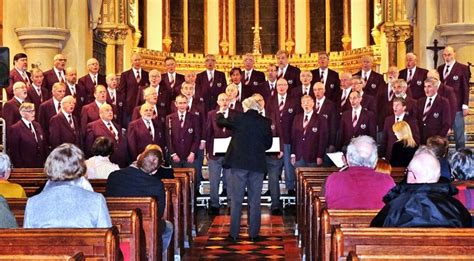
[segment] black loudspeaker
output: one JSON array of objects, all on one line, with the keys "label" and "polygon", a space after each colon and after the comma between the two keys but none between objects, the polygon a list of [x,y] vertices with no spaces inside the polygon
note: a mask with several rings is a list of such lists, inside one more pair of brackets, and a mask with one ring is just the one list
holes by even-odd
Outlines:
[{"label": "black loudspeaker", "polygon": [[9,85],[9,56],[10,52],[8,47],[0,47],[0,87],[8,87]]}]

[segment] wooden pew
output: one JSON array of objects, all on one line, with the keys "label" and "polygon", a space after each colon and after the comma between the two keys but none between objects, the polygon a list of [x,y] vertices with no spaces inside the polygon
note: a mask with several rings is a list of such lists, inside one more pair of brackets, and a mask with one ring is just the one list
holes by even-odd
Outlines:
[{"label": "wooden pew", "polygon": [[[157,202],[154,198],[148,197],[106,197],[109,212],[118,211],[127,211],[136,210],[139,215],[140,225],[140,247],[141,259],[156,260],[161,260],[161,246],[162,244],[161,237],[158,231],[158,207]],[[26,204],[26,199],[8,199],[8,203],[11,210],[15,216],[23,214]]]},{"label": "wooden pew", "polygon": [[0,243],[2,246],[0,249],[0,255],[70,255],[71,253],[82,252],[87,260],[123,260],[119,248],[119,240],[118,231],[116,227],[104,229],[97,228],[91,229],[86,229],[82,228],[76,229],[55,228],[51,229],[0,229]]},{"label": "wooden pew", "polygon": [[53,261],[81,261],[85,260],[85,256],[82,252],[78,252],[72,255],[66,255],[62,254],[58,255],[38,255],[34,254],[30,255],[25,254],[23,255],[11,255],[7,254],[3,255],[0,255],[0,260],[11,260],[32,261],[44,260]]},{"label": "wooden pew", "polygon": [[[371,245],[373,246],[366,246],[356,247],[360,253],[356,253],[356,251],[350,251],[346,261],[363,261],[367,260],[374,261],[403,260],[432,260],[441,261],[464,260],[473,260],[474,247],[469,246],[465,247],[450,246],[445,249],[449,252],[440,254],[436,250],[434,254],[431,247],[418,246],[412,247],[405,247],[401,248],[397,246],[394,247],[388,246]],[[387,251],[382,253],[377,250]],[[372,253],[372,250],[376,250],[376,253]],[[422,251],[425,253],[418,253],[418,251]],[[464,254],[458,254],[458,253],[468,252]]]},{"label": "wooden pew", "polygon": [[[141,249],[140,240],[140,235],[141,231],[139,215],[138,216],[139,209],[135,210],[131,210],[123,211],[113,210],[109,211],[111,219],[113,225],[117,227],[119,234],[120,248],[122,251],[125,260],[137,260],[137,261],[141,259],[141,253],[145,254],[145,248],[143,244],[143,249]],[[22,226],[24,218],[24,211],[18,210],[20,209],[15,209],[14,214],[18,225]]]},{"label": "wooden pew", "polygon": [[474,250],[474,228],[366,228],[336,227],[332,237],[331,256],[331,260],[339,260],[342,258],[347,257],[350,251],[361,252],[365,251],[371,254],[381,254],[385,253],[392,254],[422,254],[426,255],[437,254],[472,254]]}]

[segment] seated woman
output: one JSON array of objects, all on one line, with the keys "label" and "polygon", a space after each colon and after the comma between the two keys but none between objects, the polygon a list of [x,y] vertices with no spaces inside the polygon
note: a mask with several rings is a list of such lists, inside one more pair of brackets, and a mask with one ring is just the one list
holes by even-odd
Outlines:
[{"label": "seated woman", "polygon": [[24,224],[24,228],[106,228],[112,226],[111,221],[105,199],[102,195],[82,188],[79,181],[86,173],[86,166],[83,152],[77,147],[72,144],[65,143],[55,148],[48,157],[44,166],[44,171],[48,178],[49,184],[45,187],[41,193],[28,199],[25,211]]},{"label": "seated woman", "polygon": [[18,227],[16,221],[16,220],[9,208],[8,204],[5,198],[1,195],[0,196],[0,228],[16,228]]},{"label": "seated woman", "polygon": [[440,182],[450,182],[451,180],[451,172],[450,168],[449,163],[446,156],[447,156],[449,147],[449,142],[447,138],[436,135],[435,136],[429,137],[427,141],[427,146],[436,156],[437,157],[441,167],[441,175]]},{"label": "seated woman", "polygon": [[8,155],[4,153],[0,153],[0,195],[6,198],[26,198],[26,194],[22,186],[18,184],[9,182],[8,179],[10,177],[12,166],[10,159]]},{"label": "seated woman", "polygon": [[87,171],[86,175],[88,179],[107,179],[110,173],[116,170],[118,170],[121,168],[116,164],[111,162],[109,158],[112,153],[114,149],[114,143],[109,139],[105,137],[98,137],[94,142],[92,146],[92,152],[94,156],[86,160]]},{"label": "seated woman", "polygon": [[459,191],[455,198],[462,202],[465,207],[469,209],[474,209],[474,156],[471,150],[467,148],[462,148],[453,154],[450,160],[450,164],[453,177],[455,181],[453,183],[458,189]]},{"label": "seated woman", "polygon": [[412,135],[410,127],[408,123],[404,121],[400,121],[391,126],[394,133],[398,140],[394,144],[392,148],[391,165],[393,167],[406,167],[409,163],[413,157],[418,147]]}]

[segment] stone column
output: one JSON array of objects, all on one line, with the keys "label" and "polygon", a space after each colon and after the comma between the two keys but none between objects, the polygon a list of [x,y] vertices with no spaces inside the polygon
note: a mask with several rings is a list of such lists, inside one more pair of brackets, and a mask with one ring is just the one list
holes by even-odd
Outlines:
[{"label": "stone column", "polygon": [[345,51],[347,51],[351,50],[351,36],[350,19],[350,15],[351,9],[349,0],[343,0],[343,35],[341,40],[344,52]]},{"label": "stone column", "polygon": [[[145,48],[149,49],[161,51],[163,47],[163,26],[162,19],[163,15],[162,0],[154,0],[152,4],[151,1],[147,1],[145,11],[146,15],[145,20],[146,18],[145,25],[145,36],[146,34],[145,43]],[[184,2],[187,3],[187,1]]]},{"label": "stone column", "polygon": [[351,38],[352,36],[351,43],[353,49],[360,48],[368,46],[368,18],[367,20],[368,14],[368,8],[366,0],[352,0],[350,8],[351,16],[350,15],[351,21]]},{"label": "stone column", "polygon": [[170,0],[163,0],[163,29],[164,33],[163,44],[163,51],[167,53],[169,53],[171,48],[172,41],[170,33],[170,19],[171,21],[170,12]]}]

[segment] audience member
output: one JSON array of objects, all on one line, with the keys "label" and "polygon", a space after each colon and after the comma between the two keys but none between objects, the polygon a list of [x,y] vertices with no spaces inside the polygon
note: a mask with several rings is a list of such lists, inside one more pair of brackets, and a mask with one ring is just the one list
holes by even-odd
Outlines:
[{"label": "audience member", "polygon": [[160,178],[156,178],[155,176],[159,176],[162,169],[161,167],[164,162],[162,151],[159,149],[156,148],[152,149],[146,149],[140,154],[136,163],[131,165],[126,168],[112,172],[107,179],[106,192],[106,196],[119,197],[154,197],[158,202],[158,213],[160,222],[159,226],[162,231],[163,250],[167,249],[171,240],[173,225],[168,221],[161,218],[163,215],[166,204],[165,193],[164,186]]},{"label": "audience member", "polygon": [[428,149],[424,147],[420,147],[407,168],[407,183],[399,184],[388,193],[383,199],[386,204],[371,222],[371,227],[471,227],[471,216],[468,210],[458,200],[453,197],[458,191],[452,184],[446,183],[439,183],[440,173],[440,167],[439,162],[434,154]]},{"label": "audience member", "polygon": [[118,165],[110,161],[110,156],[114,150],[114,143],[108,138],[102,136],[97,138],[94,142],[92,146],[92,154],[93,156],[86,160],[87,171],[86,175],[88,179],[106,179],[112,172],[120,169]]},{"label": "audience member", "polygon": [[464,206],[469,209],[474,209],[474,156],[472,150],[467,148],[460,149],[453,154],[450,160],[450,164],[452,172],[452,175],[455,180],[453,184],[458,188],[459,192],[455,197],[462,202]]},{"label": "audience member", "polygon": [[391,176],[376,172],[375,169],[378,157],[377,152],[377,146],[373,138],[364,135],[352,139],[347,148],[346,160],[349,167],[343,171],[332,173],[326,180],[324,187],[327,207],[331,209],[375,209],[383,207],[383,203],[382,198],[395,184]]},{"label": "audience member", "polygon": [[427,146],[435,155],[438,159],[441,169],[441,180],[444,181],[449,182],[451,179],[451,172],[449,164],[447,157],[449,146],[449,142],[447,138],[435,135],[435,136],[430,137],[427,141]]},{"label": "audience member", "polygon": [[87,169],[83,152],[77,146],[66,143],[59,146],[52,151],[48,157],[44,166],[44,171],[48,178],[49,184],[45,187],[41,193],[28,199],[25,211],[24,226],[26,228],[104,228],[112,226],[105,199],[101,194],[89,191],[82,188],[78,183],[85,174]]},{"label": "audience member", "polygon": [[18,184],[9,182],[8,179],[11,173],[12,167],[10,159],[8,155],[4,153],[0,153],[0,195],[6,198],[26,198],[26,194],[22,186]]},{"label": "audience member", "polygon": [[412,135],[411,129],[409,124],[405,121],[399,121],[392,125],[392,129],[394,133],[397,138],[397,140],[393,145],[391,154],[391,158],[390,162],[393,167],[406,167],[409,163],[413,157],[418,147]]},{"label": "audience member", "polygon": [[10,210],[8,204],[8,203],[5,198],[1,195],[0,196],[0,228],[17,228],[18,226],[15,218],[13,214]]}]

